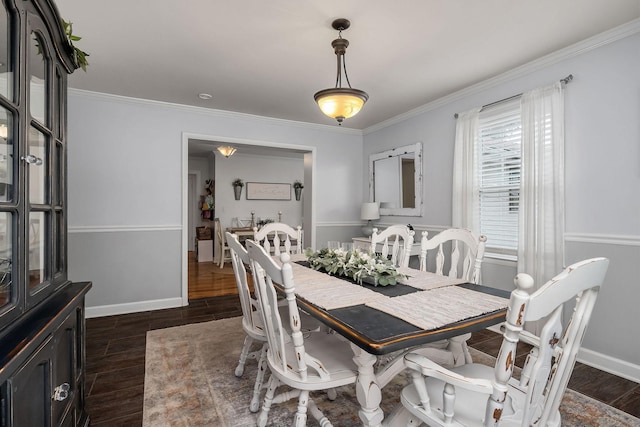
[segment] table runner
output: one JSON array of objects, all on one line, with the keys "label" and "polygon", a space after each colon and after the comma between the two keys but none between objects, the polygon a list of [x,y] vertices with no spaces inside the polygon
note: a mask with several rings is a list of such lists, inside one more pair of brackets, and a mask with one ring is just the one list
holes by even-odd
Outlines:
[{"label": "table runner", "polygon": [[425,291],[420,291],[408,295],[366,302],[366,306],[379,310],[426,330],[436,329],[450,323],[470,318],[494,311],[506,308],[510,299],[500,297],[455,286],[448,286]]},{"label": "table runner", "polygon": [[377,300],[390,298],[372,290],[331,275],[305,267],[294,262],[291,263],[295,286],[295,293],[306,300],[326,310],[330,310],[340,308],[363,304]]}]

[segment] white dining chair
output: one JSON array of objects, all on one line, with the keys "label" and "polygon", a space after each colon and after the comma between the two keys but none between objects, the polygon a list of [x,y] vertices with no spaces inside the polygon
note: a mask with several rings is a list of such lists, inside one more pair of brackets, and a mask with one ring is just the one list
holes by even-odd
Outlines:
[{"label": "white dining chair", "polygon": [[274,222],[266,224],[260,228],[254,227],[254,240],[258,242],[270,253],[278,255],[283,251],[289,253],[302,254],[302,227],[298,226],[295,228],[283,223]]},{"label": "white dining chair", "polygon": [[383,258],[390,258],[392,263],[396,266],[401,267],[408,267],[415,232],[406,225],[396,224],[388,227],[379,233],[377,228],[373,228],[373,232],[371,236],[371,253],[380,253]]},{"label": "white dining chair", "polygon": [[[306,426],[307,411],[316,419],[321,426],[330,426],[331,424],[314,403],[309,394],[314,391],[327,390],[355,383],[359,372],[353,358],[353,353],[347,341],[342,339],[338,335],[324,332],[303,335],[300,326],[300,314],[294,292],[294,280],[289,254],[285,252],[280,254],[280,263],[276,262],[266,250],[255,241],[249,239],[246,243],[253,271],[254,285],[260,306],[268,342],[267,361],[271,374],[260,414],[257,423],[260,427],[266,426],[270,409],[273,403],[280,403],[298,396],[298,405],[293,424],[298,427]],[[287,317],[281,315],[278,309],[278,293],[274,284],[280,287],[285,295],[288,312]],[[276,390],[282,385],[289,386],[286,390],[276,396]],[[291,327],[290,336],[285,330],[283,322],[287,321]]]},{"label": "white dining chair", "polygon": [[[565,391],[595,303],[609,264],[607,258],[595,258],[575,263],[533,292],[533,279],[528,274],[518,274],[515,279],[516,288],[511,294],[506,320],[503,342],[494,367],[478,364],[468,364],[449,370],[421,355],[410,353],[405,356],[405,364],[412,374],[412,383],[404,388],[401,394],[401,404],[404,409],[394,413],[394,420],[403,420],[407,425],[416,426],[424,423],[430,426],[532,426],[561,427],[561,417],[558,409]],[[512,377],[516,355],[516,349],[524,324],[532,321],[542,321],[544,325],[539,336],[533,337],[534,346],[527,356],[519,380]],[[575,306],[568,322],[563,323],[563,305],[574,301]]]},{"label": "white dining chair", "polygon": [[214,218],[214,230],[216,238],[216,242],[218,253],[218,263],[220,268],[223,268],[226,260],[231,260],[230,249],[226,242],[225,236],[223,232],[219,218]]},{"label": "white dining chair", "polygon": [[[265,373],[268,368],[266,363],[267,341],[259,304],[252,296],[248,278],[248,273],[247,269],[250,265],[250,260],[246,249],[239,240],[237,235],[226,232],[225,236],[231,252],[231,259],[235,276],[238,293],[241,303],[242,317],[242,326],[246,335],[237,366],[235,370],[235,376],[242,377],[247,359],[258,359],[258,367],[250,408],[251,412],[258,412],[260,395],[263,386]],[[320,331],[320,322],[302,312],[301,317],[301,329],[307,333]],[[251,352],[251,349],[254,343],[262,343],[261,349]],[[281,315],[287,315],[287,309],[281,303],[280,307]]]},{"label": "white dining chair", "polygon": [[469,230],[461,228],[450,228],[442,231],[429,239],[428,232],[422,232],[420,262],[420,270],[428,271],[429,256],[433,251],[435,255],[435,267],[433,272],[450,277],[464,279],[470,283],[480,284],[481,266],[485,252],[486,236],[477,234]]},{"label": "white dining chair", "polygon": [[[429,239],[427,230],[421,233],[420,269],[424,271],[431,271],[439,275],[455,278],[462,279],[470,283],[479,284],[481,276],[481,267],[485,252],[486,236],[474,233],[469,230],[460,228],[446,229]],[[431,343],[426,346],[439,349],[439,356],[432,354],[427,356],[436,359],[438,363],[446,365],[450,367],[473,362],[471,355],[468,348],[467,341],[471,338],[471,334],[465,334],[460,336]]]}]

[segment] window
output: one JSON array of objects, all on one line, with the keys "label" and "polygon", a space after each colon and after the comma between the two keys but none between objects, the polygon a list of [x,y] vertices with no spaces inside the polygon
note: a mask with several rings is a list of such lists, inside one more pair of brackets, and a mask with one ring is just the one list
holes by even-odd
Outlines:
[{"label": "window", "polygon": [[480,233],[487,236],[487,249],[489,253],[505,255],[510,258],[516,256],[518,244],[518,216],[520,205],[521,157],[522,125],[519,99],[481,112],[478,121],[477,155],[475,168],[478,191],[479,221]]},{"label": "window", "polygon": [[452,205],[452,226],[464,227],[487,236],[487,256],[517,261],[519,271],[533,272],[536,283],[544,283],[562,268],[564,223],[564,111],[563,81],[533,90],[489,106],[475,108],[457,115],[455,142]]}]

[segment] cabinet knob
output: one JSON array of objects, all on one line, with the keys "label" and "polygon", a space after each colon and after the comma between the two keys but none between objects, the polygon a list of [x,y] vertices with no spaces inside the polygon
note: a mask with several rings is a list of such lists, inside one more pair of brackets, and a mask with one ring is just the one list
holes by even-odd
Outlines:
[{"label": "cabinet knob", "polygon": [[70,386],[69,383],[63,383],[55,388],[54,391],[53,400],[58,401],[63,401],[69,397]]},{"label": "cabinet knob", "polygon": [[29,155],[20,157],[22,158],[20,159],[24,161],[28,164],[34,164],[38,166],[43,164],[43,163],[42,159],[33,155],[29,154]]}]

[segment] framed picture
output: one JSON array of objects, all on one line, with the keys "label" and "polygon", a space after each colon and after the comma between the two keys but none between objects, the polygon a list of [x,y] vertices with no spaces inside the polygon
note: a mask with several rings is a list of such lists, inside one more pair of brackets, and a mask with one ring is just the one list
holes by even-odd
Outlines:
[{"label": "framed picture", "polygon": [[246,182],[246,196],[247,200],[291,200],[291,184],[285,183],[272,183]]}]

